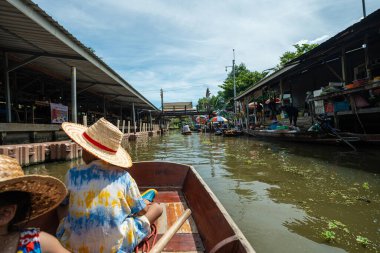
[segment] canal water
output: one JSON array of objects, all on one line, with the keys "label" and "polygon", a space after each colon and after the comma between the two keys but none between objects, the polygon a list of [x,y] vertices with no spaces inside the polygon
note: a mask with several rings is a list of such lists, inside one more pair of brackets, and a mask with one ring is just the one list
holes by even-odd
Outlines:
[{"label": "canal water", "polygon": [[[365,149],[358,152],[353,152],[343,147],[318,146],[288,143],[279,143],[260,141],[250,137],[226,137],[195,133],[190,136],[184,136],[176,131],[169,134],[129,143],[127,147],[134,161],[162,160],[188,164],[195,168],[213,191],[232,217],[257,252],[280,252],[284,253],[325,252],[380,252],[380,150]],[[26,168],[26,173],[39,173],[53,175],[62,179],[67,169],[82,162],[78,161],[45,164]]]}]

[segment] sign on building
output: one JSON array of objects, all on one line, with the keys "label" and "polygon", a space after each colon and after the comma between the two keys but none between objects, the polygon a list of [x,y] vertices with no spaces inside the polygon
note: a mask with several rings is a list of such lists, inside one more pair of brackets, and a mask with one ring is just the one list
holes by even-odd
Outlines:
[{"label": "sign on building", "polygon": [[51,115],[51,123],[62,123],[68,121],[68,106],[67,106],[60,104],[50,103]]}]

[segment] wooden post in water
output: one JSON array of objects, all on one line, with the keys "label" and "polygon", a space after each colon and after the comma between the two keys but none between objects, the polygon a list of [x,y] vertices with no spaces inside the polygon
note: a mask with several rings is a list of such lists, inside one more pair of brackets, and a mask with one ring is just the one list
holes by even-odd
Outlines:
[{"label": "wooden post in water", "polygon": [[136,122],[135,111],[135,107],[133,102],[132,104],[133,118],[134,134],[136,134]]},{"label": "wooden post in water", "polygon": [[124,135],[125,125],[125,120],[123,120],[122,123],[122,132]]},{"label": "wooden post in water", "polygon": [[117,127],[120,131],[120,120],[118,118],[117,123]]},{"label": "wooden post in water", "polygon": [[87,115],[84,115],[83,118],[83,125],[87,127]]}]

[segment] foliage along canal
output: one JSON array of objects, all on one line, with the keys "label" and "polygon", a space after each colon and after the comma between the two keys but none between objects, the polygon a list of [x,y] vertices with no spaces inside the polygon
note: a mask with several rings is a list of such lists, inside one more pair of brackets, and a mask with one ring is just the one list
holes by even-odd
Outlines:
[{"label": "foliage along canal", "polygon": [[[380,150],[362,149],[358,152],[352,152],[342,147],[317,146],[287,143],[278,143],[259,141],[249,137],[229,138],[207,134],[194,133],[189,136],[183,136],[177,131],[161,137],[155,137],[130,143],[126,146],[134,161],[157,160],[165,160],[193,165],[223,204],[257,252],[376,252],[380,251]],[[45,173],[62,178],[69,167],[82,162],[73,161],[40,165],[26,168],[26,173]]]}]

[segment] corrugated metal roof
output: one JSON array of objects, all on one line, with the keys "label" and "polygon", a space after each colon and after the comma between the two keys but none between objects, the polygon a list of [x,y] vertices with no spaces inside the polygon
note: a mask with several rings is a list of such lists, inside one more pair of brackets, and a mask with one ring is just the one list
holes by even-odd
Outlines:
[{"label": "corrugated metal roof", "polygon": [[292,69],[298,65],[298,63],[294,64],[286,66],[279,70],[273,73],[267,77],[263,79],[237,96],[236,96],[235,100],[239,99],[256,90],[262,86],[266,84],[271,81],[273,81],[277,78],[278,78],[287,71]]},{"label": "corrugated metal roof", "polygon": [[[158,109],[90,50],[30,0],[0,0],[0,51],[5,51],[9,53],[9,58],[15,61],[22,62],[27,59],[32,55],[42,55],[27,66],[37,69],[43,70],[57,78],[69,81],[70,77],[71,66],[77,67],[77,87],[78,91],[87,87],[89,92],[100,95],[104,95],[114,102],[126,105],[133,103],[139,108],[154,109]],[[90,84],[98,84],[89,88]]]},{"label": "corrugated metal roof", "polygon": [[308,59],[320,57],[325,55],[332,50],[337,49],[341,50],[342,46],[352,43],[353,39],[359,40],[363,40],[364,44],[364,36],[371,30],[378,34],[379,27],[380,13],[380,8],[366,17],[355,23],[319,45],[313,49],[305,53],[289,62],[290,64],[294,62],[300,62]]},{"label": "corrugated metal roof", "polygon": [[267,77],[248,89],[237,96],[236,99],[239,99],[271,81],[288,71],[298,66],[297,71],[301,71],[307,68],[316,63],[325,57],[331,55],[331,52],[338,51],[340,52],[345,44],[349,44],[356,40],[363,40],[363,44],[364,42],[365,35],[367,35],[371,30],[373,34],[379,32],[380,8],[374,12],[363,19],[350,26],[329,39],[313,49],[294,59],[288,63],[289,65]]}]

